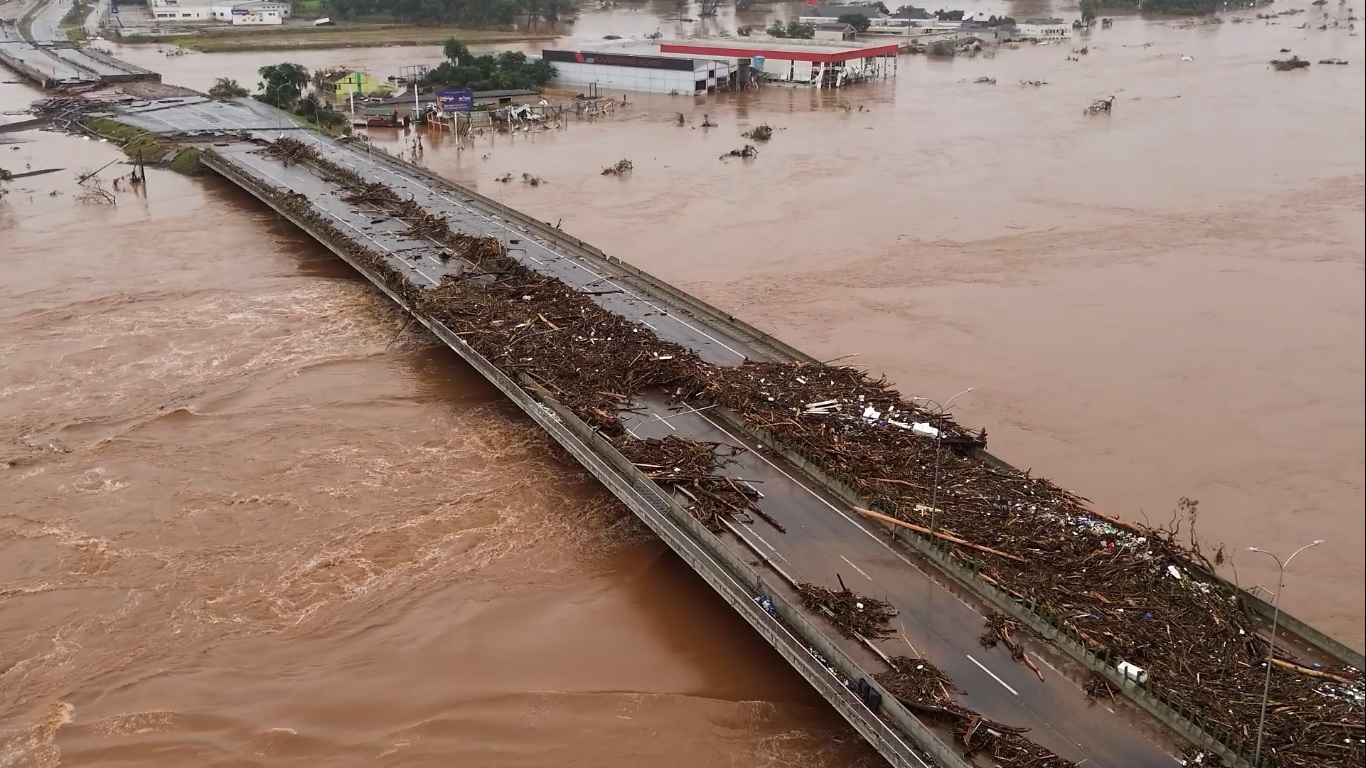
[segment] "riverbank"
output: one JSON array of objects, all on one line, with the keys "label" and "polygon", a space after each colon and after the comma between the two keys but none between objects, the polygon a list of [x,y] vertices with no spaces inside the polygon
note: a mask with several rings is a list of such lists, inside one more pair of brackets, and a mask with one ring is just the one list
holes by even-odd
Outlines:
[{"label": "riverbank", "polygon": [[184,48],[205,53],[362,48],[371,47],[440,45],[453,36],[467,44],[481,44],[554,40],[558,35],[509,30],[467,29],[456,27],[424,27],[409,25],[354,25],[319,27],[288,27],[268,30],[232,28],[217,28],[197,34],[181,34],[170,36],[130,35],[117,38],[119,43],[169,43]]}]

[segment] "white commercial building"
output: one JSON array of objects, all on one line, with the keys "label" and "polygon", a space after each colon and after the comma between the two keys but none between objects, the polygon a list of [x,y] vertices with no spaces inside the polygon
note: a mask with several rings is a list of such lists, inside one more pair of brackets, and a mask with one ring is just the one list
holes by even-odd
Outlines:
[{"label": "white commercial building", "polygon": [[1061,40],[1070,37],[1071,27],[1061,19],[1055,18],[1047,19],[1029,19],[1016,25],[1015,32],[1010,36],[1015,39],[1032,40]]},{"label": "white commercial building", "polygon": [[553,81],[556,86],[585,87],[595,86],[601,91],[621,90],[660,93],[689,94],[711,92],[729,87],[731,67],[729,62],[705,57],[662,54],[657,46],[639,46],[636,52],[625,52],[626,45],[618,45],[572,50],[542,50],[542,59],[554,67],[556,74]]},{"label": "white commercial building", "polygon": [[154,19],[162,23],[177,22],[215,21],[237,25],[280,25],[290,14],[290,5],[285,2],[273,2],[269,0],[258,2],[206,2],[202,0],[151,0],[149,9]]}]

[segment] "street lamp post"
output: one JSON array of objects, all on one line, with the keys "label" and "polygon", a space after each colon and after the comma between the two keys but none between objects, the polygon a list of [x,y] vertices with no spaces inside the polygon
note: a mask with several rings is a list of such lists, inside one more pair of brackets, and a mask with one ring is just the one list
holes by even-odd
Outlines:
[{"label": "street lamp post", "polygon": [[975,387],[969,387],[946,400],[942,405],[933,399],[925,398],[912,398],[935,405],[936,409],[930,412],[937,416],[937,421],[935,439],[934,478],[932,492],[930,523],[929,527],[932,539],[934,534],[937,511],[937,499],[940,481],[940,461],[943,431],[942,424],[942,419],[948,408],[954,400],[963,395],[974,391]]},{"label": "street lamp post", "polygon": [[1279,615],[1279,600],[1283,589],[1286,570],[1297,555],[1305,550],[1324,543],[1324,540],[1315,540],[1298,549],[1282,562],[1275,554],[1257,547],[1248,547],[1248,551],[1267,555],[1275,561],[1279,569],[1277,588],[1273,598],[1273,618],[1267,655],[1264,685],[1254,751],[1253,766],[1258,766],[1268,705],[1272,663],[1274,656],[1275,641]]},{"label": "street lamp post", "polygon": [[[283,108],[276,103],[269,103],[270,106],[277,110],[276,115],[278,123],[277,128],[279,134],[276,138],[283,138],[286,127],[286,120]],[[267,99],[270,99],[272,92],[283,93],[281,89],[292,88],[294,87],[291,83],[279,82],[265,87],[263,92]]]}]

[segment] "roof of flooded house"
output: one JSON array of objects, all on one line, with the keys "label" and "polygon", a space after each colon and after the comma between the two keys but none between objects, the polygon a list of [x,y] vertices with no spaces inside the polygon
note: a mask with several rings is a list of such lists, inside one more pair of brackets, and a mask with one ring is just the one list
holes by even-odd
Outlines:
[{"label": "roof of flooded house", "polygon": [[925,9],[907,5],[900,8],[897,12],[892,15],[892,18],[915,20],[926,20],[934,17]]},{"label": "roof of flooded house", "polygon": [[850,24],[846,23],[822,23],[814,25],[814,29],[824,31],[839,31],[841,32],[854,31],[854,27]]}]

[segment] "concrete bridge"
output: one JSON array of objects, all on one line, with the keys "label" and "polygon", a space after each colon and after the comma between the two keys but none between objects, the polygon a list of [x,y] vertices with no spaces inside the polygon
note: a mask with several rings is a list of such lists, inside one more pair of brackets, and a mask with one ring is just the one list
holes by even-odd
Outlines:
[{"label": "concrete bridge", "polygon": [[[718,535],[698,523],[679,500],[653,482],[602,437],[530,379],[492,364],[445,325],[423,314],[356,255],[383,260],[407,277],[410,289],[430,288],[462,263],[441,258],[440,243],[409,234],[408,221],[345,201],[342,187],[310,162],[284,163],[262,150],[285,135],[307,142],[329,163],[389,187],[427,212],[445,216],[454,231],[496,237],[522,265],[589,294],[599,306],[696,352],[704,361],[723,366],[753,360],[816,362],[787,344],[555,228],[361,143],[323,137],[248,102],[219,102],[195,98],[119,107],[113,118],[163,136],[199,140],[202,163],[307,232],[354,267],[502,391],[652,529],[761,635],[894,766],[964,768],[970,765],[948,733],[923,721],[873,680],[892,656],[914,654],[933,659],[966,693],[962,703],[991,720],[1029,729],[1029,739],[1070,761],[1106,768],[1157,768],[1177,765],[1177,743],[1191,742],[1219,754],[1229,765],[1248,766],[1244,752],[1134,682],[1021,602],[988,584],[921,538],[909,536],[852,512],[868,503],[803,459],[718,407],[702,412],[645,398],[625,424],[638,438],[673,435],[748,447],[726,474],[763,483],[759,507],[785,525],[785,533],[731,523]],[[839,573],[855,591],[887,599],[900,613],[902,636],[883,641],[852,641],[800,605],[792,581],[834,586]],[[978,642],[986,611],[1002,611],[1035,630],[1059,650],[1042,680],[1003,652],[982,650]],[[1321,658],[1361,666],[1361,655],[1281,612],[1281,625]],[[1091,672],[1103,676],[1123,694],[1121,706],[1095,706],[1078,681]],[[1251,611],[1269,616],[1271,605],[1244,594]]]}]

